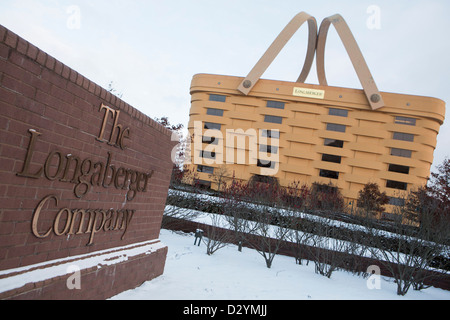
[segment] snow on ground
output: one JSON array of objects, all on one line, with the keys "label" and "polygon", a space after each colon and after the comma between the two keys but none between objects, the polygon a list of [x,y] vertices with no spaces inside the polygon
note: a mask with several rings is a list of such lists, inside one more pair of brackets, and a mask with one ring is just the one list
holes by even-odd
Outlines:
[{"label": "snow on ground", "polygon": [[112,300],[309,300],[450,300],[450,292],[435,288],[430,288],[423,291],[415,291],[410,289],[405,297],[396,296],[396,285],[392,279],[382,277],[380,289],[368,290],[367,279],[344,271],[335,271],[330,279],[314,273],[314,262],[297,266],[292,257],[278,256],[274,260],[272,268],[268,269],[265,265],[264,259],[254,250],[245,247],[241,253],[234,244],[221,249],[211,256],[206,255],[206,248],[204,243],[195,247],[193,234],[182,234],[162,229],[160,237],[161,241],[169,247],[164,274],[152,281],[147,282],[138,288],[124,292],[112,298]]}]

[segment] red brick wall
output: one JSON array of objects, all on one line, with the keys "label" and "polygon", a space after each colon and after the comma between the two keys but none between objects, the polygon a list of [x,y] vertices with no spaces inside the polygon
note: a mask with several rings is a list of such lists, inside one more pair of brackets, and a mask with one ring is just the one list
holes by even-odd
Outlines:
[{"label": "red brick wall", "polygon": [[[37,263],[112,248],[159,238],[159,233],[172,165],[170,157],[172,146],[170,131],[115,96],[0,25],[0,270],[12,269]],[[100,139],[109,140],[114,123],[112,112],[108,114],[102,138],[100,132],[106,112],[102,104],[120,112],[117,124],[122,126],[124,150],[114,136],[115,147]],[[102,187],[102,168],[110,168],[107,172],[112,173],[111,164],[116,171],[117,186]],[[116,229],[122,227],[122,209],[134,214],[124,235],[124,230],[114,230],[116,220],[120,220]],[[71,228],[67,219],[81,208],[86,213],[84,224],[75,220]],[[127,201],[127,192],[135,187],[139,179],[138,192],[133,199],[131,191]],[[45,199],[42,210],[38,211],[38,204]],[[70,158],[67,176],[63,173]],[[80,162],[78,169],[74,157],[78,157]],[[32,155],[26,167],[27,154]],[[86,188],[85,183],[91,186],[84,196]],[[33,232],[33,218],[37,219]],[[92,228],[100,230],[92,235]],[[55,218],[59,218],[55,231]],[[79,211],[77,217],[81,217],[83,211]],[[31,149],[32,136],[35,140]]]}]

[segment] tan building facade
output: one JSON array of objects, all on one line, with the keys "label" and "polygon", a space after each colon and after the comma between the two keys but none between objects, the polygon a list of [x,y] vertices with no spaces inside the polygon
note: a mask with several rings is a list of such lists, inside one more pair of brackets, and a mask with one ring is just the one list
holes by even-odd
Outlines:
[{"label": "tan building facade", "polygon": [[349,203],[356,199],[360,190],[369,182],[377,183],[391,198],[391,205],[399,204],[404,193],[426,184],[429,176],[438,134],[445,117],[445,102],[435,98],[381,92],[385,107],[375,110],[371,109],[362,90],[267,80],[260,80],[245,98],[237,88],[244,78],[202,74],[194,75],[191,87],[192,103],[190,113],[189,131],[194,138],[191,147],[192,168],[204,184],[211,184],[212,189],[217,189],[217,171],[226,171],[227,175],[246,181],[255,176],[271,176],[277,179],[281,186],[288,186],[295,181],[311,185],[315,183],[331,184],[337,187]]}]

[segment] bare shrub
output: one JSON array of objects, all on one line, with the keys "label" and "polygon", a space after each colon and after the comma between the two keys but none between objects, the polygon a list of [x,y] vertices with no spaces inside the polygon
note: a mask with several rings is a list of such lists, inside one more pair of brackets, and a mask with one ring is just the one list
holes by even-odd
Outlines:
[{"label": "bare shrub", "polygon": [[[286,240],[290,242],[291,244],[290,248],[297,264],[302,265],[302,259],[307,255],[308,251],[307,247],[310,243],[312,238],[314,235],[313,233],[314,223],[307,219],[302,219],[302,213],[294,211],[291,211],[289,218],[289,231],[286,236]],[[307,264],[310,262],[307,260]]]},{"label": "bare shrub", "polygon": [[341,239],[342,235],[341,234],[342,230],[334,225],[334,221],[330,216],[324,215],[317,218],[313,234],[309,241],[311,245],[310,249],[310,253],[315,264],[315,272],[328,278],[330,278],[334,271],[345,266],[345,262],[348,256],[354,252],[351,251],[355,250],[355,246],[352,242]]},{"label": "bare shrub", "polygon": [[224,228],[224,224],[225,220],[219,215],[215,214],[210,214],[207,216],[211,219],[211,223],[207,223],[206,232],[206,237],[203,237],[202,240],[206,246],[206,254],[211,255],[220,249],[228,245],[232,237]]},{"label": "bare shrub", "polygon": [[[197,185],[189,186],[182,181],[195,179],[196,173],[190,170],[180,170],[178,166],[174,166],[171,179],[169,192],[166,200],[166,204],[162,220],[161,228],[167,228],[169,224],[173,226],[174,224],[181,223],[185,220],[190,221],[196,218],[200,212],[197,211],[203,209],[202,207],[198,207],[198,196],[201,190]],[[197,210],[190,210],[195,207]]]},{"label": "bare shrub", "polygon": [[[370,236],[371,244],[369,250],[373,258],[377,259],[391,274],[397,284],[397,294],[403,296],[407,294],[408,290],[412,287],[419,290],[427,287],[425,283],[430,277],[443,276],[448,273],[449,268],[447,256],[449,251],[448,244],[450,237],[450,226],[448,216],[439,214],[439,201],[422,192],[416,192],[409,195],[404,206],[398,207],[396,213],[400,219],[391,223],[391,232],[387,232],[375,227],[375,223],[368,221],[366,230]],[[415,218],[411,212],[411,204],[414,204]],[[440,269],[435,273],[431,272],[432,269]]]},{"label": "bare shrub", "polygon": [[228,220],[234,231],[236,236],[236,240],[241,243],[245,242],[257,251],[263,257],[268,268],[272,266],[273,261],[288,233],[288,224],[282,214],[283,210],[279,206],[279,189],[278,185],[258,182],[246,183],[237,181],[233,181],[230,186],[226,189],[225,194],[226,201],[225,206],[225,212],[229,216]]}]

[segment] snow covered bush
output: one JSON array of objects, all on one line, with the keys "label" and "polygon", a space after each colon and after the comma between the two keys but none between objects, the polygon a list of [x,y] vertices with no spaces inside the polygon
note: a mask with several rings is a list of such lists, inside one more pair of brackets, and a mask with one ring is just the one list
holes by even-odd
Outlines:
[{"label": "snow covered bush", "polygon": [[256,250],[264,259],[267,267],[270,268],[274,259],[286,237],[289,230],[285,219],[282,215],[283,210],[280,205],[280,188],[272,184],[256,182],[250,183],[246,183],[238,181],[233,181],[225,190],[224,196],[226,200],[224,206],[225,212],[228,221],[234,231],[237,243],[246,243]]}]

